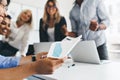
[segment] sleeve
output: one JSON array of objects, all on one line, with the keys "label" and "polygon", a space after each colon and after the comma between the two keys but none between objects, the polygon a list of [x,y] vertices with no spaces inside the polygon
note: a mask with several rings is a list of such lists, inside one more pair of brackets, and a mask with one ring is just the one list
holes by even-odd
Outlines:
[{"label": "sleeve", "polygon": [[20,61],[21,57],[5,57],[0,55],[0,68],[10,68],[18,66]]},{"label": "sleeve", "polygon": [[40,19],[39,30],[39,38],[40,42],[47,42],[48,40],[47,41],[48,38],[46,28],[43,28],[43,21],[44,20]]},{"label": "sleeve", "polygon": [[66,25],[67,25],[66,20],[63,16],[61,19],[61,26]]},{"label": "sleeve", "polygon": [[109,16],[108,15],[110,14],[108,14],[106,9],[102,0],[99,0],[97,8],[97,13],[98,17],[100,20],[100,24],[102,24],[106,25],[107,28],[110,24]]},{"label": "sleeve", "polygon": [[41,43],[42,39],[41,41],[42,38],[42,34],[41,36],[42,32],[42,19],[40,19],[39,26],[39,39]]},{"label": "sleeve", "polygon": [[71,26],[72,32],[77,32],[77,27],[76,29],[77,26],[75,21],[73,17],[72,10],[70,13],[69,19],[70,17]]},{"label": "sleeve", "polygon": [[24,56],[26,56],[26,55],[28,48],[28,43],[29,45],[28,41],[31,28],[30,30],[28,25],[27,27],[26,25],[27,29],[26,27],[25,32],[23,36],[21,45],[20,54]]}]

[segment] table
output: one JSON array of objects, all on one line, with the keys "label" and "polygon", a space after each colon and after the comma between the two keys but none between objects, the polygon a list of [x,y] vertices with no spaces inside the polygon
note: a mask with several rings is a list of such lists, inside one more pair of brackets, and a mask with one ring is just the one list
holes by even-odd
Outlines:
[{"label": "table", "polygon": [[[29,77],[28,80],[33,80],[33,79],[34,78],[34,80],[116,80],[120,80],[120,63],[118,62],[112,62],[112,61],[109,63],[99,65],[101,64],[94,64],[84,63],[80,63],[68,61],[67,62],[66,61],[64,65],[63,63],[63,66],[58,69],[51,75],[34,75],[38,77],[45,78],[43,79],[39,79],[35,78],[35,77]],[[75,66],[70,66],[73,64],[75,64]]]}]

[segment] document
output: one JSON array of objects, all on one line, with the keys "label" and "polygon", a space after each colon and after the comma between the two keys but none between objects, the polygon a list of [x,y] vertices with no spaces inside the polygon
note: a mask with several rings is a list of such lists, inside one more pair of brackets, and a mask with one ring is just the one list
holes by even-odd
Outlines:
[{"label": "document", "polygon": [[61,41],[60,42],[56,42],[52,43],[52,44],[48,53],[48,57],[58,58],[62,58],[67,56],[74,47],[80,40],[81,42],[81,38],[82,36],[77,37],[75,38],[67,36],[68,37],[66,37]]}]

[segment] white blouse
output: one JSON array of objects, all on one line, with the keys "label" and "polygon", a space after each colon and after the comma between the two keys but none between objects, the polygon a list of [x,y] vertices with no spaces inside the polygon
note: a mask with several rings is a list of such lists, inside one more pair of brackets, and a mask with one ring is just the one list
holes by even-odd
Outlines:
[{"label": "white blouse", "polygon": [[48,28],[47,33],[48,31],[49,38],[49,42],[54,42],[55,41],[54,34],[54,30],[55,28],[53,26],[52,28]]},{"label": "white blouse", "polygon": [[29,26],[26,24],[25,24],[18,28],[16,24],[16,22],[12,22],[10,27],[11,29],[11,33],[8,38],[4,39],[4,40],[10,44],[12,46],[20,50],[16,53],[18,54],[19,53],[24,56],[26,56],[26,55],[28,48],[28,44],[29,34],[31,30],[30,26]]}]

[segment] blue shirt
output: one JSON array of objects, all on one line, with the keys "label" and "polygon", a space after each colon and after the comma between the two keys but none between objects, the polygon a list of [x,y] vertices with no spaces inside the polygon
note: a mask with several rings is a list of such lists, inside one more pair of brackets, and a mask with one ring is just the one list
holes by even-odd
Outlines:
[{"label": "blue shirt", "polygon": [[20,61],[20,57],[5,57],[0,55],[0,69],[3,68],[9,68],[18,66]]},{"label": "blue shirt", "polygon": [[70,19],[72,27],[72,31],[77,33],[78,35],[82,35],[83,40],[94,40],[97,46],[97,47],[105,43],[106,42],[105,31],[106,30],[91,31],[89,28],[91,19],[92,21],[93,19],[98,21],[98,24],[103,24],[107,27],[108,27],[110,22],[109,23],[109,18],[104,6],[103,2],[101,1],[103,0],[83,0],[83,1],[80,7],[79,5],[75,3],[75,4],[70,12]]}]

